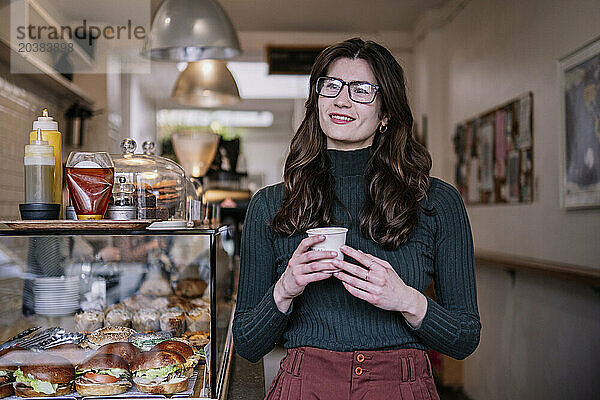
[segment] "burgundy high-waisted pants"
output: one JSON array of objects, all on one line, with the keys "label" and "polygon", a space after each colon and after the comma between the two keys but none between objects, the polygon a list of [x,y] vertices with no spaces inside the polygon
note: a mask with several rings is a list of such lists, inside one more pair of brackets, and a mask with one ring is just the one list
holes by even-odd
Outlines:
[{"label": "burgundy high-waisted pants", "polygon": [[432,375],[431,366],[426,353],[422,350],[412,349],[373,351],[338,352],[309,347],[288,348],[286,356],[282,359],[279,370],[268,391],[266,400],[306,400],[311,399],[334,400],[390,400],[394,399],[411,400],[439,400]]}]

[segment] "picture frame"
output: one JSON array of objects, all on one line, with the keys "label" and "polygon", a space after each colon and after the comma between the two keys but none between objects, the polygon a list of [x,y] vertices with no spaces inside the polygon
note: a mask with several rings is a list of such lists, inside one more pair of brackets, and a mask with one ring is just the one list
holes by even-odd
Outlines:
[{"label": "picture frame", "polygon": [[600,77],[597,72],[600,68],[600,36],[580,48],[560,59],[558,63],[561,111],[561,119],[559,159],[560,173],[560,200],[562,208],[570,209],[600,207],[600,126],[597,122],[600,118]]},{"label": "picture frame", "polygon": [[534,97],[532,92],[526,92],[476,116],[458,123],[453,137],[454,151],[456,156],[455,173],[456,185],[466,205],[486,205],[525,204],[535,202],[534,191],[535,187],[533,150],[534,142],[533,117]]}]

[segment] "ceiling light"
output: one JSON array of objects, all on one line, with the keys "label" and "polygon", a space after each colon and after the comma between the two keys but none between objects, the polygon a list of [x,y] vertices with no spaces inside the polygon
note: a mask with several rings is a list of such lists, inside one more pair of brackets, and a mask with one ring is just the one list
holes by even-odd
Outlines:
[{"label": "ceiling light", "polygon": [[179,76],[174,87],[171,98],[176,102],[180,104],[198,107],[206,107],[210,108],[235,104],[240,101],[239,91],[235,81],[224,61],[214,60],[203,60],[201,61],[188,63],[187,67]]},{"label": "ceiling light", "polygon": [[142,55],[158,61],[187,62],[205,59],[221,59],[234,57],[240,53],[239,42],[235,31],[228,17],[216,0],[166,0],[160,7],[153,21],[151,30],[146,39]]}]

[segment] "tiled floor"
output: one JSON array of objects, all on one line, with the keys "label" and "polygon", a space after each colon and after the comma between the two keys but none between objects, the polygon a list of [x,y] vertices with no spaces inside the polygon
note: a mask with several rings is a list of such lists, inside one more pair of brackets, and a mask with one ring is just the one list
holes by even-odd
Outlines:
[{"label": "tiled floor", "polygon": [[437,389],[439,394],[440,400],[471,400],[462,390],[463,389],[458,390],[451,388],[438,385]]}]

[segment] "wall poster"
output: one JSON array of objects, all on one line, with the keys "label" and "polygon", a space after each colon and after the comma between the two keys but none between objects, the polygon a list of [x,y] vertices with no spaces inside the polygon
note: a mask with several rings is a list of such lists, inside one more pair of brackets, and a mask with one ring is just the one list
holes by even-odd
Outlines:
[{"label": "wall poster", "polygon": [[533,201],[533,93],[528,93],[484,113],[477,117],[457,124],[454,137],[454,147],[457,157],[457,164],[455,170],[455,183],[466,204],[528,203]]},{"label": "wall poster", "polygon": [[600,37],[589,44],[560,60],[559,65],[562,110],[560,163],[561,173],[561,206],[571,208],[600,207]]}]

